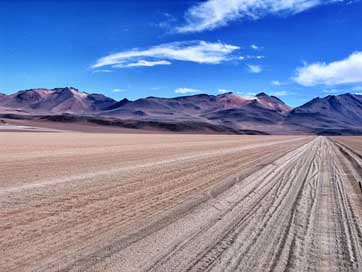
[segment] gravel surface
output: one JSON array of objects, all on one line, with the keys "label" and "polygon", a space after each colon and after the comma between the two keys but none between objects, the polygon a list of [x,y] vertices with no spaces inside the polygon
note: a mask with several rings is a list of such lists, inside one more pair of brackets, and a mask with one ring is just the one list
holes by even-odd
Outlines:
[{"label": "gravel surface", "polygon": [[360,163],[358,154],[342,138],[275,136],[150,135],[131,135],[68,133],[8,133],[0,135],[0,260],[0,271],[362,271],[362,195],[358,186]]}]

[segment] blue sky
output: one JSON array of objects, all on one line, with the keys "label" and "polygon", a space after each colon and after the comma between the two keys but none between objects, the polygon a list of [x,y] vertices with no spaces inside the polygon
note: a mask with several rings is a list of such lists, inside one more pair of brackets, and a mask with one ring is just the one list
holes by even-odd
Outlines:
[{"label": "blue sky", "polygon": [[297,106],[314,97],[347,92],[362,93],[362,2],[347,0],[255,0],[153,1],[149,0],[129,1],[13,1],[1,1],[0,12],[0,92],[9,93],[26,88],[73,86],[88,92],[100,92],[117,99],[125,97],[132,99],[149,96],[172,97],[200,92],[214,94],[230,91],[244,95],[252,95],[262,91],[278,96],[292,106]]}]

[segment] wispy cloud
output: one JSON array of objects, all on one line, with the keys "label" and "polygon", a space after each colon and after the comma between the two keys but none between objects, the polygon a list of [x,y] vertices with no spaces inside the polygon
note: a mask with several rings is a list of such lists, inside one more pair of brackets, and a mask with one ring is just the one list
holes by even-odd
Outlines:
[{"label": "wispy cloud", "polygon": [[164,13],[160,13],[160,14],[162,18],[156,23],[152,23],[153,26],[165,29],[169,29],[177,20],[174,16],[169,13],[163,12]]},{"label": "wispy cloud", "polygon": [[177,42],[159,45],[142,50],[136,49],[130,50],[108,55],[97,60],[97,62],[90,67],[94,69],[103,67],[122,68],[145,66],[151,67],[157,65],[171,65],[171,61],[182,61],[206,64],[218,64],[222,62],[230,60],[233,52],[239,49],[239,46],[225,44],[220,42],[213,43],[204,41],[189,41],[185,42]]},{"label": "wispy cloud", "polygon": [[241,60],[249,59],[260,60],[265,58],[265,56],[261,55],[257,55],[255,56],[251,55],[248,55],[244,56],[239,56],[238,59]]},{"label": "wispy cloud", "polygon": [[201,93],[201,90],[189,88],[179,88],[175,90],[175,93],[180,94],[186,94],[197,93]]},{"label": "wispy cloud", "polygon": [[358,83],[362,82],[362,52],[355,52],[346,58],[341,60],[328,63],[323,62],[315,63],[297,69],[296,74],[294,80],[301,85],[305,86],[326,85],[333,85],[351,83]]},{"label": "wispy cloud", "polygon": [[261,73],[263,70],[261,66],[259,65],[254,65],[248,64],[247,67],[248,65],[249,72],[257,74]]},{"label": "wispy cloud", "polygon": [[271,84],[275,86],[280,86],[281,84],[282,83],[278,80],[275,80],[271,81]]},{"label": "wispy cloud", "polygon": [[249,46],[251,47],[250,48],[257,51],[262,49],[261,48],[261,47],[258,46],[254,44],[253,44]]},{"label": "wispy cloud", "polygon": [[340,2],[345,0],[228,0],[210,0],[195,4],[189,9],[188,9],[185,15],[185,23],[175,29],[178,32],[184,33],[191,32],[199,32],[213,29],[224,26],[233,21],[238,20],[257,20],[268,15],[289,15],[296,14],[316,6],[328,4],[335,2]]},{"label": "wispy cloud", "polygon": [[168,61],[163,60],[159,61],[154,61],[140,60],[132,63],[120,64],[113,65],[113,67],[118,68],[136,67],[151,67],[161,65],[171,65],[172,63]]},{"label": "wispy cloud", "polygon": [[123,89],[115,88],[117,89],[113,89],[112,92],[117,93],[121,93],[126,91]]}]

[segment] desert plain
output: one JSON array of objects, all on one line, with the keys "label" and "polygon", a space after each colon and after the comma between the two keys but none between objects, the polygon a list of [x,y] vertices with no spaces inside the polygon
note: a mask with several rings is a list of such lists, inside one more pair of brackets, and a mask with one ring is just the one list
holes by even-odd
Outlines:
[{"label": "desert plain", "polygon": [[63,132],[10,132],[0,132],[0,271],[362,271],[362,192],[360,186],[362,174],[362,137],[268,136],[146,134],[114,134]]}]

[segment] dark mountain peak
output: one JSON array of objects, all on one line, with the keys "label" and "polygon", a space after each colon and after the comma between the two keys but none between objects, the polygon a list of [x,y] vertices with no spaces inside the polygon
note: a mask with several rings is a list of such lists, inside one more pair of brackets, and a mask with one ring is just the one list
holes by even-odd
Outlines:
[{"label": "dark mountain peak", "polygon": [[130,100],[126,98],[122,98],[124,99],[120,100],[120,102],[125,103],[130,102]]},{"label": "dark mountain peak", "polygon": [[361,97],[361,95],[349,93],[345,93],[345,94],[338,95],[337,97],[344,99],[357,99],[355,98],[360,99]]},{"label": "dark mountain peak", "polygon": [[55,91],[69,91],[80,92],[80,90],[74,87],[68,86],[70,87],[58,87],[51,90]]},{"label": "dark mountain peak", "polygon": [[256,95],[257,101],[256,105],[257,104],[262,107],[277,111],[284,114],[289,112],[293,109],[292,108],[285,104],[282,100],[275,96],[271,96],[263,92],[260,93]]},{"label": "dark mountain peak", "polygon": [[360,96],[358,94],[346,93],[342,93],[344,94],[334,95],[329,95],[325,97],[321,98],[317,97],[318,98],[321,100],[325,100],[338,99],[352,99]]},{"label": "dark mountain peak", "polygon": [[345,93],[337,96],[343,96],[352,97],[356,94],[349,93]]},{"label": "dark mountain peak", "polygon": [[357,95],[349,93],[344,93],[346,94],[334,95],[330,95],[320,98],[322,97],[318,97],[314,98],[303,105],[298,108],[309,106],[319,103],[334,103],[344,101],[352,101],[356,99],[359,101],[359,97]]},{"label": "dark mountain peak", "polygon": [[15,93],[15,95],[27,93],[37,93],[48,92],[49,90],[45,88],[31,88],[33,89],[29,89],[21,90]]},{"label": "dark mountain peak", "polygon": [[223,93],[218,95],[216,95],[220,97],[225,96],[234,95],[234,93],[232,92],[225,92],[227,93]]},{"label": "dark mountain peak", "polygon": [[285,102],[281,100],[281,99],[275,96],[270,96],[271,98],[276,100],[281,103],[285,104]]},{"label": "dark mountain peak", "polygon": [[331,95],[321,98],[318,97],[295,109],[291,114],[289,118],[300,123],[304,121],[306,125],[318,127],[322,126],[336,128],[353,127],[362,126],[362,98],[349,93],[338,95]]},{"label": "dark mountain peak", "polygon": [[349,93],[344,93],[346,94],[334,95],[329,95],[323,98],[321,98],[321,100],[332,101],[334,101],[342,99],[350,99],[352,98],[353,100],[354,95],[353,95]]},{"label": "dark mountain peak", "polygon": [[320,97],[315,97],[317,98],[314,98],[311,100],[307,102],[298,108],[303,107],[308,105],[312,105],[319,102],[321,99]]},{"label": "dark mountain peak", "polygon": [[131,103],[131,101],[126,98],[125,98],[121,100],[114,105],[122,106],[125,105],[129,103]]},{"label": "dark mountain peak", "polygon": [[170,98],[170,99],[178,101],[187,101],[194,102],[196,103],[198,101],[216,101],[216,99],[218,96],[202,93],[201,94],[197,94],[181,96],[173,98]]},{"label": "dark mountain peak", "polygon": [[66,99],[71,98],[75,96],[75,93],[68,89],[55,89],[51,92],[53,92],[53,95],[58,96],[56,97]]},{"label": "dark mountain peak", "polygon": [[121,100],[115,103],[114,103],[111,105],[106,109],[104,110],[112,110],[123,107],[124,106],[130,103],[132,103],[132,101],[131,101],[126,98],[125,98]]},{"label": "dark mountain peak", "polygon": [[28,103],[36,102],[47,96],[47,95],[49,91],[48,89],[38,88],[36,89],[30,89],[22,90],[14,94],[15,99],[20,102],[22,103],[24,102],[25,103],[30,102]]},{"label": "dark mountain peak", "polygon": [[268,96],[265,92],[261,92],[257,94],[256,97],[269,97],[269,94]]},{"label": "dark mountain peak", "polygon": [[79,89],[72,87],[65,87],[63,88],[55,88],[50,91],[52,91],[56,93],[63,93],[73,95],[84,94],[88,94],[83,92],[82,93]]},{"label": "dark mountain peak", "polygon": [[88,99],[95,101],[112,101],[116,102],[117,101],[113,99],[102,94],[92,93],[93,94],[88,94]]},{"label": "dark mountain peak", "polygon": [[214,97],[214,95],[204,94],[206,93],[203,93],[199,94],[192,95],[189,97]]}]

